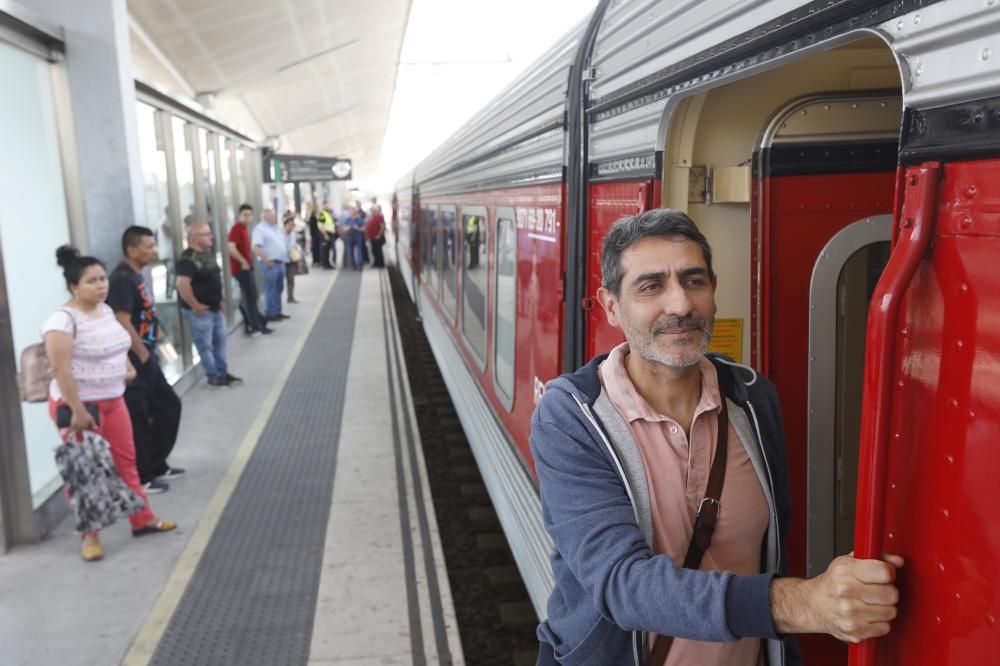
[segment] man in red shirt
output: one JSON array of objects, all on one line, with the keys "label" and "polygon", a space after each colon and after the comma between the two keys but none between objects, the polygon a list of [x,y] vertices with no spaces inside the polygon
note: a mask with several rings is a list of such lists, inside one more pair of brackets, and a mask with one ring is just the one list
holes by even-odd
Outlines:
[{"label": "man in red shirt", "polygon": [[272,333],[272,329],[268,328],[264,319],[259,312],[257,286],[254,278],[251,258],[249,226],[253,218],[253,207],[245,203],[240,206],[236,223],[229,231],[228,240],[231,273],[238,281],[243,297],[242,309],[244,317],[244,326],[247,333],[253,336]]},{"label": "man in red shirt", "polygon": [[384,260],[382,248],[385,242],[385,221],[381,211],[380,205],[376,204],[371,207],[371,214],[366,225],[366,237],[370,244],[373,267],[384,267]]}]

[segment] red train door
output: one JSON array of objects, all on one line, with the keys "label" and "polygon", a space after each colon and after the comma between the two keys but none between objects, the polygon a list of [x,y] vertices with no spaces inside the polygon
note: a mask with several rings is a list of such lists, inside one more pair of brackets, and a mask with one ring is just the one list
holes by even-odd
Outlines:
[{"label": "red train door", "polygon": [[[786,538],[792,576],[814,575],[824,570],[832,558],[853,548],[854,488],[865,321],[868,301],[888,255],[889,215],[892,210],[901,103],[898,94],[883,95],[825,95],[796,102],[775,116],[755,157],[759,200],[754,228],[758,264],[753,287],[758,326],[755,363],[777,386],[784,414],[793,510],[792,528]],[[846,646],[833,639],[808,636],[801,639],[806,664],[841,666],[846,663]],[[821,432],[810,430],[810,419],[820,408],[829,419]],[[810,379],[827,379],[825,395],[811,392]]]},{"label": "red train door", "polygon": [[603,239],[612,224],[623,216],[640,214],[652,206],[653,181],[632,181],[611,183],[598,182],[589,184],[590,198],[588,220],[587,288],[583,306],[587,312],[586,327],[585,361],[589,361],[594,355],[608,351],[625,340],[621,330],[609,325],[602,307],[595,297],[601,282],[600,256]]},{"label": "red train door", "polygon": [[1000,159],[909,166],[902,181],[903,202],[896,224],[896,243],[870,312],[856,540],[858,556],[872,557],[884,552],[898,553],[907,560],[897,579],[901,591],[900,612],[888,637],[851,648],[851,665],[868,666],[996,663],[1000,640],[1000,528],[994,514],[1000,499],[997,471],[1000,467],[1000,363],[1000,329],[997,318],[1000,301],[1000,273],[995,269],[1000,252]]}]

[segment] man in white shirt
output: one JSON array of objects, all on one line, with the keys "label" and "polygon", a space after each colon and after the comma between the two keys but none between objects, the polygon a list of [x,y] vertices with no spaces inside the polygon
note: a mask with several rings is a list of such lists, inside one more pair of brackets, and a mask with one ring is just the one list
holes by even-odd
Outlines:
[{"label": "man in white shirt", "polygon": [[252,231],[252,248],[255,255],[263,265],[265,308],[264,316],[267,321],[275,322],[290,318],[282,312],[282,296],[285,280],[285,274],[288,257],[286,240],[279,226],[273,209],[264,209],[262,223],[257,225]]}]

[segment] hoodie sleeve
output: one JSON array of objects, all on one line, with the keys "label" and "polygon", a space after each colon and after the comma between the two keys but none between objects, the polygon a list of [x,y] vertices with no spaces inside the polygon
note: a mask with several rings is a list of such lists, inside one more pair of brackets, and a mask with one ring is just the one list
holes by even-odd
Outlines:
[{"label": "hoodie sleeve", "polygon": [[602,616],[623,629],[649,631],[690,639],[721,642],[748,636],[775,638],[769,606],[770,575],[736,576],[730,573],[694,571],[677,567],[668,557],[652,553],[638,525],[631,501],[609,453],[570,395],[562,391],[546,391],[532,420],[530,441],[540,485],[544,522],[561,557]]}]

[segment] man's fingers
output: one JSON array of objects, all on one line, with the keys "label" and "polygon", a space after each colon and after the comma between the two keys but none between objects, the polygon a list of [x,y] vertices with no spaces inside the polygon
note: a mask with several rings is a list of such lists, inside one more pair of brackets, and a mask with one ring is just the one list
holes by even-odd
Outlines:
[{"label": "man's fingers", "polygon": [[897,588],[892,585],[864,585],[861,590],[859,597],[862,602],[869,605],[894,607],[899,602],[899,593]]},{"label": "man's fingers", "polygon": [[903,567],[905,563],[905,559],[898,555],[890,554],[886,553],[884,556],[885,560],[897,568]]},{"label": "man's fingers", "polygon": [[892,564],[878,560],[855,560],[855,564],[853,568],[853,572],[856,578],[862,582],[870,584],[887,584],[892,583],[895,579],[895,568]]}]

